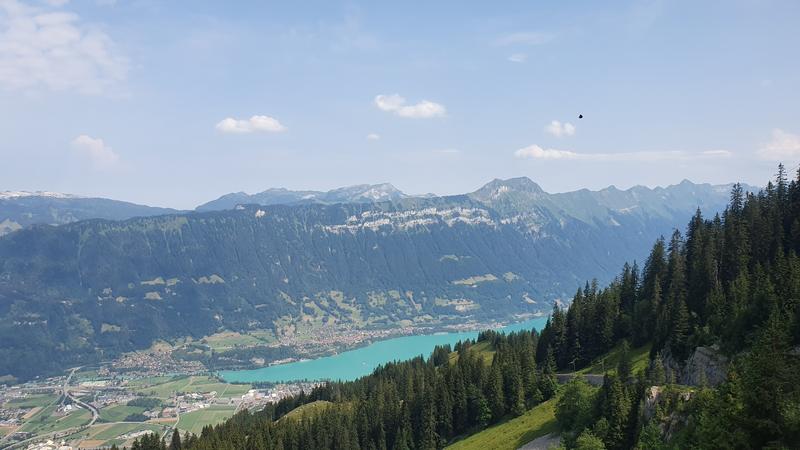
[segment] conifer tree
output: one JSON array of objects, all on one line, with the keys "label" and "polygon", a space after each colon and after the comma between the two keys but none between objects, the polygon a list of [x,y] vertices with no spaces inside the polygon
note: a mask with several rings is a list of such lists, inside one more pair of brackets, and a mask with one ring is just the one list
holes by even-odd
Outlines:
[{"label": "conifer tree", "polygon": [[181,450],[182,446],[181,445],[181,438],[179,432],[177,428],[174,428],[173,431],[169,448],[169,450]]}]

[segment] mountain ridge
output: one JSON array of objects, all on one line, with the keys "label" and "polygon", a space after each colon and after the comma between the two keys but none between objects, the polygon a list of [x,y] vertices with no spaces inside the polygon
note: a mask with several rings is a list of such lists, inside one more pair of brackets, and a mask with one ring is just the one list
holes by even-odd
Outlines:
[{"label": "mountain ridge", "polygon": [[[619,194],[601,202],[591,190],[564,197],[540,192],[529,179],[498,182],[476,193],[442,197],[403,197],[394,201],[365,203],[240,205],[228,210],[181,212],[122,220],[92,219],[55,226],[37,225],[0,237],[0,374],[10,373],[21,378],[52,370],[149,346],[153,340],[203,336],[223,330],[271,329],[279,336],[299,327],[344,326],[358,328],[381,328],[406,323],[428,326],[469,321],[483,322],[549,311],[551,302],[568,298],[587,279],[597,275],[600,282],[609,282],[624,261],[643,258],[651,241],[689,219],[700,203],[711,213],[723,209],[729,197],[713,187],[695,188],[677,203],[668,191],[645,195]],[[621,211],[603,206],[652,201],[663,196],[657,205],[638,204],[630,211]]]},{"label": "mountain ridge", "polygon": [[180,212],[176,209],[147,206],[130,202],[97,197],[85,197],[69,194],[45,191],[0,191],[0,236],[36,224],[44,224],[59,225],[88,219],[101,218],[113,220],[122,220],[140,216],[150,216]]}]

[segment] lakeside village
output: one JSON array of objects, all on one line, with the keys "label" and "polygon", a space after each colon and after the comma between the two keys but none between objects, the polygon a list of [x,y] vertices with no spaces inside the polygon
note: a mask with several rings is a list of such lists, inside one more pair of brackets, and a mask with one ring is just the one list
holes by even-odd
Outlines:
[{"label": "lakeside village", "polygon": [[[311,390],[321,383],[299,382],[283,384],[229,384],[214,376],[207,359],[195,357],[210,354],[218,371],[221,364],[228,364],[227,368],[254,368],[322,356],[359,347],[378,340],[407,335],[466,331],[498,327],[503,324],[459,323],[435,326],[407,326],[389,329],[358,329],[327,327],[314,329],[312,333],[282,333],[280,337],[222,332],[195,342],[191,341],[173,345],[161,343],[145,350],[122,355],[113,361],[90,367],[74,368],[60,376],[34,380],[23,384],[0,385],[0,449],[51,450],[108,448],[112,445],[128,446],[138,437],[147,433],[158,433],[165,437],[174,430],[199,434],[204,426],[215,425],[244,409],[256,411],[283,398]],[[273,352],[269,358],[257,356],[259,351]]]},{"label": "lakeside village", "polygon": [[248,384],[228,384],[212,376],[201,362],[174,359],[170,352],[150,351],[127,354],[111,363],[94,368],[76,368],[63,375],[15,385],[0,385],[0,449],[57,450],[100,448],[112,445],[128,445],[136,438],[144,434],[154,432],[166,435],[176,428],[181,432],[199,433],[203,426],[216,424],[244,409],[258,411],[268,404],[304,391],[308,392],[321,383],[302,382],[268,385],[257,388]]}]

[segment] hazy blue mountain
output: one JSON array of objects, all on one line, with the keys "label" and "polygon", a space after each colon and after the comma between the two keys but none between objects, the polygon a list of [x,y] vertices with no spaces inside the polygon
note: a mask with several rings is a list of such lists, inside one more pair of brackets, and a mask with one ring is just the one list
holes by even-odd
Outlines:
[{"label": "hazy blue mountain", "polygon": [[350,186],[327,191],[295,191],[282,188],[274,188],[252,195],[242,192],[227,194],[217,199],[198,206],[196,211],[206,211],[232,209],[238,205],[249,204],[269,205],[280,204],[313,203],[331,204],[336,203],[364,203],[390,201],[395,201],[409,196],[387,183],[373,185],[365,184]]},{"label": "hazy blue mountain", "polygon": [[173,209],[153,207],[120,201],[101,198],[88,198],[52,192],[0,191],[0,235],[6,234],[12,231],[35,224],[45,224],[58,225],[87,219],[98,218],[120,220],[141,216],[149,216],[179,212]]},{"label": "hazy blue mountain", "polygon": [[550,311],[553,300],[568,299],[591,276],[607,283],[625,261],[644,258],[655,238],[686,222],[699,205],[709,214],[725,207],[729,187],[686,183],[658,189],[639,188],[548,194],[528,179],[496,180],[468,195],[427,198],[400,198],[392,202],[237,206],[229,210],[142,217],[121,221],[89,220],[58,226],[37,225],[0,238],[0,374],[11,373],[23,377],[149,345],[155,339],[190,335],[198,337],[223,329],[240,330],[270,328],[280,334],[293,327],[339,326],[383,327],[406,323],[429,324],[510,318],[518,314]]}]

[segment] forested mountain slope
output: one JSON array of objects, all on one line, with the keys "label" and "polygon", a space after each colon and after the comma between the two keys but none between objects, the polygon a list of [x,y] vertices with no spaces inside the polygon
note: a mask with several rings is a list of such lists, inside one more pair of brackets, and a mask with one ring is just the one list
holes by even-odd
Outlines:
[{"label": "forested mountain slope", "polygon": [[545,193],[528,178],[494,182],[467,196],[400,199],[385,203],[240,206],[224,211],[143,217],[122,221],[90,220],[56,227],[36,226],[0,238],[0,373],[24,377],[71,364],[104,358],[119,351],[147,347],[154,339],[211,334],[219,330],[276,329],[276,333],[301,322],[315,326],[387,327],[400,323],[437,324],[470,320],[508,319],[517,314],[547,312],[555,299],[567,298],[581,282],[594,275],[607,282],[626,259],[642,258],[649,243],[689,217],[698,204],[721,208],[725,200],[718,187],[685,183],[668,188],[581,192],[569,201]]}]

